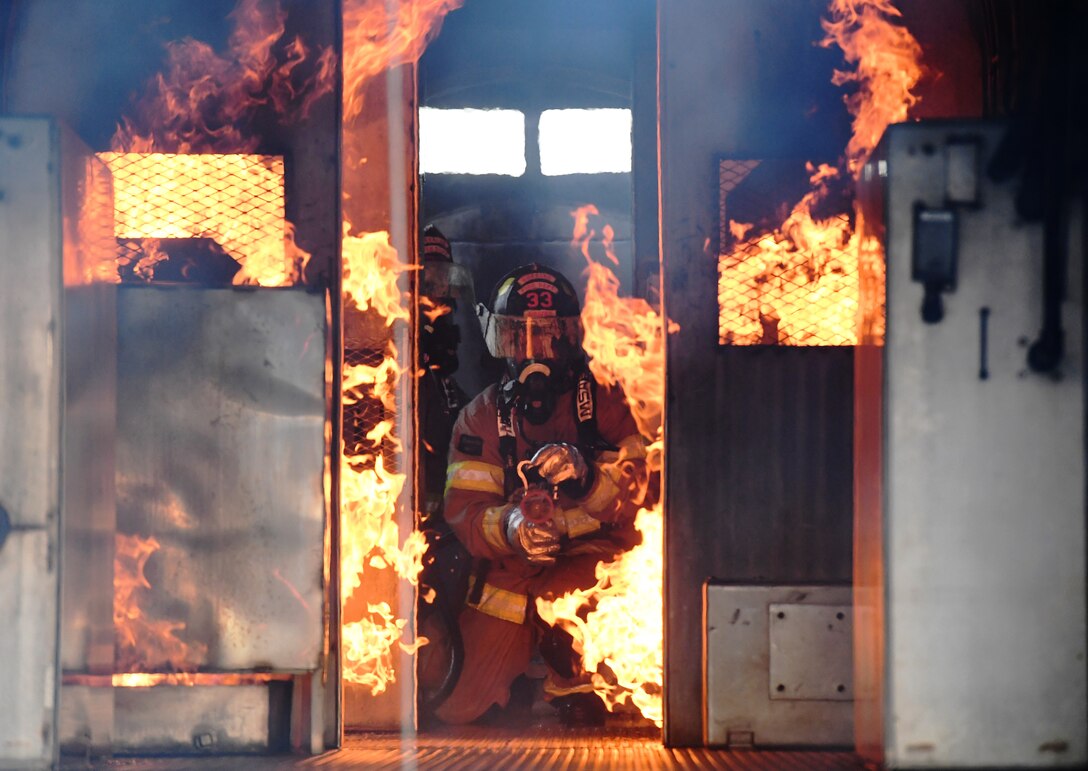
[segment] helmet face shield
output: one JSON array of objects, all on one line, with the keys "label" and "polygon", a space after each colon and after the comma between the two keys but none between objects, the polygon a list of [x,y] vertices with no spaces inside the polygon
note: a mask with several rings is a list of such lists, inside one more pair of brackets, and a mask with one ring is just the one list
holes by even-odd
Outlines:
[{"label": "helmet face shield", "polygon": [[482,312],[482,325],[486,344],[490,353],[493,357],[517,361],[534,360],[570,360],[580,352],[582,341],[582,325],[579,317],[539,316],[511,316],[488,313],[485,308]]},{"label": "helmet face shield", "polygon": [[454,300],[456,304],[471,309],[475,304],[472,278],[466,267],[450,262],[424,261],[419,283],[419,294],[435,303],[441,304],[445,301]]}]

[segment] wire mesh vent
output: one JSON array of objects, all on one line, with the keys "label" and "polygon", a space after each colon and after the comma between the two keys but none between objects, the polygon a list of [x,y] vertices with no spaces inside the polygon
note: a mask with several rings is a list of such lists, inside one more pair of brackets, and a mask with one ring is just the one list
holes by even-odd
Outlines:
[{"label": "wire mesh vent", "polygon": [[285,257],[284,163],[280,156],[220,154],[101,153],[99,157],[107,164],[113,176],[115,219],[115,236],[119,239],[210,237],[233,258],[243,263],[252,255]]},{"label": "wire mesh vent", "polygon": [[722,160],[719,166],[719,242],[723,251],[726,244],[730,243],[730,238],[726,213],[726,202],[728,195],[740,185],[759,164],[759,160]]},{"label": "wire mesh vent", "polygon": [[[382,401],[375,393],[373,389],[366,389],[363,396],[357,400],[343,405],[343,416],[342,435],[345,456],[373,456],[376,446],[367,436],[381,421],[392,418]],[[387,351],[379,348],[344,348],[344,369],[356,366],[362,366],[375,368],[380,367],[387,356]],[[399,455],[388,440],[383,442],[382,451],[384,467],[387,472],[398,473]]]},{"label": "wire mesh vent", "polygon": [[[819,217],[810,212],[821,200],[807,188],[808,175],[797,175],[796,164],[743,160],[722,160],[719,165],[720,244],[719,255],[719,345],[843,346],[856,344],[858,290],[857,261],[850,218],[844,214]],[[801,201],[790,210],[790,201]]]}]

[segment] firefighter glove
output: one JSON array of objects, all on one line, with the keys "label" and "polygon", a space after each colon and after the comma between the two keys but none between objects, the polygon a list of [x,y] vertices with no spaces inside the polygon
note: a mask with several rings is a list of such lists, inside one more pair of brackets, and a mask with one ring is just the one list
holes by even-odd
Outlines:
[{"label": "firefighter glove", "polygon": [[530,460],[530,464],[548,484],[560,486],[563,491],[574,498],[582,498],[588,493],[593,481],[592,467],[586,460],[582,453],[576,446],[566,443],[550,443],[541,447]]},{"label": "firefighter glove", "polygon": [[573,445],[565,443],[550,443],[543,446],[533,455],[530,462],[544,480],[553,486],[568,481],[582,482],[588,474],[588,465],[580,450]]},{"label": "firefighter glove", "polygon": [[507,541],[517,554],[530,563],[540,565],[553,565],[560,546],[560,535],[552,522],[537,523],[526,518],[519,505],[513,505],[506,514],[505,533]]}]

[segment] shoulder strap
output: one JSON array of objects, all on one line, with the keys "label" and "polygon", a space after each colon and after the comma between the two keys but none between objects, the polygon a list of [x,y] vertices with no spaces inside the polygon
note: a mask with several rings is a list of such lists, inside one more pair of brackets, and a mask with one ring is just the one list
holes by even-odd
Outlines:
[{"label": "shoulder strap", "polygon": [[520,481],[517,474],[517,445],[514,416],[516,397],[513,389],[509,387],[512,381],[502,383],[497,396],[497,428],[500,453],[503,461],[504,483],[504,493],[507,499],[520,487]]},{"label": "shoulder strap", "polygon": [[618,451],[617,447],[604,440],[599,431],[596,413],[596,394],[597,384],[590,372],[587,364],[583,361],[578,375],[573,403],[579,444],[582,449],[588,451],[594,455],[602,451]]},{"label": "shoulder strap", "polygon": [[445,403],[444,407],[447,415],[455,417],[463,406],[458,386],[449,375],[440,375],[438,379],[444,398]]}]

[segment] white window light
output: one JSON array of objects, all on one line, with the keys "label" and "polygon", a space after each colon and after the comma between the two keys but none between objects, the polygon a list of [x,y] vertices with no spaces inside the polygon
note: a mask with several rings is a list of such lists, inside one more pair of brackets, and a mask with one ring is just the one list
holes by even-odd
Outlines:
[{"label": "white window light", "polygon": [[526,169],[525,148],[525,116],[518,110],[442,109],[424,107],[419,110],[420,134],[420,169],[422,173],[523,175]]},{"label": "white window light", "polygon": [[539,124],[539,137],[541,173],[548,176],[574,174],[613,173],[630,173],[632,148],[631,139],[632,118],[630,109],[566,109],[548,110],[541,113]]}]

